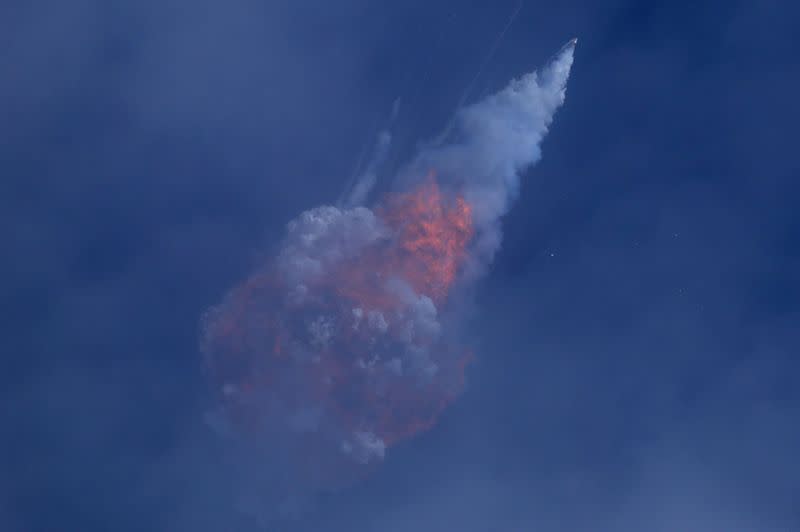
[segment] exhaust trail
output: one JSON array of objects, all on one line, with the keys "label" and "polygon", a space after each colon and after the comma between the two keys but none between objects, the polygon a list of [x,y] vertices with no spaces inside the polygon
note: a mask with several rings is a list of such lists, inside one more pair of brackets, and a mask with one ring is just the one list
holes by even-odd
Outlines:
[{"label": "exhaust trail", "polygon": [[567,83],[573,62],[577,39],[573,39],[564,45],[542,71],[534,71],[514,80],[502,90],[476,103],[460,109],[452,121],[452,137],[445,145],[431,145],[421,150],[408,167],[401,173],[400,181],[407,184],[429,169],[435,169],[439,182],[460,191],[473,208],[476,231],[470,263],[465,267],[474,274],[481,272],[488,266],[499,246],[501,237],[500,217],[507,212],[518,193],[520,175],[541,158],[540,144],[549,129],[556,111],[565,101]]},{"label": "exhaust trail", "polygon": [[347,185],[344,192],[337,203],[338,206],[347,208],[357,206],[365,203],[371,191],[377,182],[379,171],[384,164],[390,151],[392,140],[392,127],[399,113],[401,101],[398,97],[393,103],[390,116],[386,124],[377,135],[370,159],[365,168],[361,170],[361,165],[366,149],[362,152],[356,172]]}]

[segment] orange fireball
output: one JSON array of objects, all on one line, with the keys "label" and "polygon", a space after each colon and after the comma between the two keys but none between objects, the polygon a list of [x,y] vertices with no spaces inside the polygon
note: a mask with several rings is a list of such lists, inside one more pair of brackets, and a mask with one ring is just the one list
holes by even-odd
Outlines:
[{"label": "orange fireball", "polygon": [[[465,259],[473,231],[471,206],[458,194],[443,191],[432,176],[408,192],[391,195],[376,210],[357,213],[329,209],[306,216],[310,226],[294,236],[298,245],[283,248],[300,268],[305,266],[314,273],[304,276],[271,263],[230,292],[223,303],[208,312],[201,346],[229,423],[247,434],[267,433],[271,440],[284,439],[292,450],[296,481],[316,487],[331,487],[358,477],[382,457],[387,447],[431,427],[462,388],[467,357],[465,349],[450,344],[438,320]],[[361,246],[351,247],[348,232],[358,230],[370,235]],[[352,225],[335,225],[351,215]]]}]

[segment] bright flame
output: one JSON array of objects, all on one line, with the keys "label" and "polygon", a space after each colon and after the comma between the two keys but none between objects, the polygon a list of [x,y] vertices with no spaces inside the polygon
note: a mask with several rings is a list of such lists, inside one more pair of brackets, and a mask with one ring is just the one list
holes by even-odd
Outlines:
[{"label": "bright flame", "polygon": [[364,308],[387,309],[398,303],[396,296],[386,292],[386,281],[397,280],[407,283],[416,294],[428,296],[436,303],[444,302],[451,286],[456,280],[460,266],[466,255],[466,248],[473,234],[471,208],[460,195],[452,199],[445,198],[435,180],[431,177],[410,192],[391,196],[387,202],[376,210],[378,215],[392,230],[393,240],[387,245],[370,248],[354,260],[343,263],[338,272],[321,282],[337,286],[338,294],[353,300]]},{"label": "bright flame", "polygon": [[437,301],[443,300],[455,280],[460,266],[466,254],[466,248],[473,234],[471,206],[459,195],[451,201],[446,201],[436,181],[431,177],[411,193],[400,195],[390,200],[387,208],[379,212],[387,222],[398,234],[398,261],[401,265],[402,275],[418,293],[425,294]]}]

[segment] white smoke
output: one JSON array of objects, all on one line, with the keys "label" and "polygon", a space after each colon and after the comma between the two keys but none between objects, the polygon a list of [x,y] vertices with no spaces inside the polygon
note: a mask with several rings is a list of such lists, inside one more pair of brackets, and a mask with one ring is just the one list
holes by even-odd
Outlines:
[{"label": "white smoke", "polygon": [[345,209],[329,206],[323,206],[305,212],[288,224],[287,238],[278,259],[279,267],[286,278],[294,284],[295,292],[302,293],[305,283],[325,274],[335,265],[344,259],[356,256],[363,248],[388,235],[388,230],[372,211],[364,207]]},{"label": "white smoke", "polygon": [[[437,367],[426,350],[419,348],[416,344],[433,341],[439,337],[442,326],[439,321],[436,305],[428,295],[417,294],[405,279],[390,277],[385,279],[382,288],[399,306],[389,314],[376,310],[365,310],[357,306],[342,315],[316,315],[308,317],[302,341],[289,348],[297,350],[296,358],[307,358],[308,351],[322,350],[328,347],[342,330],[351,330],[363,334],[370,345],[376,346],[369,359],[356,361],[359,367],[373,375],[385,372],[397,375],[405,374],[422,382],[428,381],[436,373]],[[391,238],[391,231],[370,209],[363,207],[348,209],[326,206],[308,210],[288,224],[287,238],[278,257],[278,265],[284,279],[289,281],[287,300],[296,305],[303,303],[308,291],[308,284],[332,274],[341,263],[356,258],[362,250],[378,241]],[[393,339],[401,344],[400,349],[395,345],[385,353],[379,346],[385,345],[393,330]]]},{"label": "white smoke", "polygon": [[433,170],[440,182],[453,184],[461,189],[467,201],[473,208],[473,220],[477,230],[472,267],[477,269],[476,274],[486,267],[499,247],[501,238],[500,217],[506,213],[518,193],[520,174],[537,162],[541,156],[540,145],[558,109],[565,101],[566,87],[572,64],[576,39],[564,46],[549,64],[539,72],[534,71],[514,80],[505,88],[481,101],[460,110],[456,117],[451,140],[445,144],[427,148],[420,152],[403,174],[402,180],[415,179]]},{"label": "white smoke", "polygon": [[377,181],[378,176],[377,172],[381,166],[385,161],[388,154],[392,138],[391,134],[388,130],[380,131],[376,144],[375,153],[363,173],[357,180],[346,202],[346,206],[352,206],[364,204]]},{"label": "white smoke", "polygon": [[370,193],[378,181],[378,173],[388,156],[392,141],[391,128],[399,113],[401,101],[399,97],[393,103],[390,116],[385,126],[378,134],[371,157],[366,167],[362,171],[363,152],[356,169],[356,173],[345,188],[344,192],[337,205],[349,208],[365,204]]}]

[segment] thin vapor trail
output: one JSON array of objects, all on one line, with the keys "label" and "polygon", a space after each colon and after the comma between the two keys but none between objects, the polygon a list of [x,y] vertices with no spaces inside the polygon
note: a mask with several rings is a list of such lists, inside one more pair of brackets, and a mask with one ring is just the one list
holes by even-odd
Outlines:
[{"label": "thin vapor trail", "polygon": [[[456,105],[454,117],[461,110],[468,100],[475,85],[482,75],[487,66],[490,64],[505,37],[507,33],[513,25],[523,5],[523,0],[520,0],[503,28],[493,43],[490,47],[488,52],[478,69],[476,73],[464,89]],[[453,128],[455,117],[448,122],[443,132],[432,141],[432,145],[439,145],[445,140]]]}]

